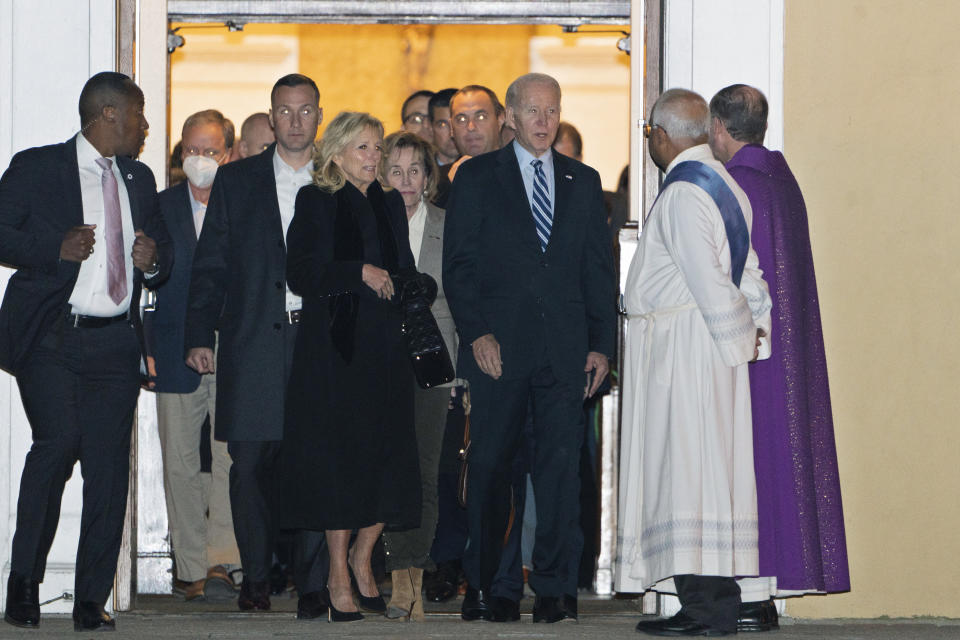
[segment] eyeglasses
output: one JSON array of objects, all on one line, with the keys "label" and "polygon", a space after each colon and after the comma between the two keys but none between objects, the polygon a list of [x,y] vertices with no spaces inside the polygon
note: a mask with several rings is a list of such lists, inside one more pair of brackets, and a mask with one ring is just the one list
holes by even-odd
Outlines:
[{"label": "eyeglasses", "polygon": [[472,122],[476,125],[486,121],[491,117],[486,111],[477,111],[471,118],[468,114],[461,113],[454,116],[453,121],[454,124],[459,127],[467,127],[470,122]]},{"label": "eyeglasses", "polygon": [[226,151],[221,152],[220,150],[210,148],[202,150],[196,147],[190,147],[183,148],[183,153],[184,157],[197,156],[201,155],[216,160],[221,156],[225,155]]},{"label": "eyeglasses", "polygon": [[644,122],[642,125],[642,129],[644,138],[649,138],[654,128],[660,128],[665,131],[661,125],[657,124],[652,124]]},{"label": "eyeglasses", "polygon": [[278,107],[275,111],[275,116],[287,119],[292,119],[294,114],[297,113],[303,118],[311,118],[321,110],[317,107],[309,105],[302,106],[298,109],[294,109],[286,105]]},{"label": "eyeglasses", "polygon": [[417,113],[412,113],[406,117],[403,121],[404,124],[409,125],[420,125],[429,124],[430,118],[427,114]]}]

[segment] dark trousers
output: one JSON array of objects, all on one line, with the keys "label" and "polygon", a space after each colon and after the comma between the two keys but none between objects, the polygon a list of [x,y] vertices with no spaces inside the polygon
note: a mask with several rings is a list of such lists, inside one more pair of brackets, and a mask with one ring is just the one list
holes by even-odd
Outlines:
[{"label": "dark trousers", "polygon": [[[457,496],[459,461],[456,454],[462,446],[465,418],[462,403],[464,388],[458,387],[452,403],[453,407],[448,413],[440,461],[437,487],[439,515],[436,533],[431,551],[431,558],[437,563],[458,562],[462,560],[468,537],[467,511],[459,505]],[[525,483],[529,463],[524,451],[520,451],[514,460],[513,473],[513,500],[517,519],[502,550],[497,572],[490,587],[491,595],[518,601],[523,597],[523,579],[521,546],[522,526],[522,516],[525,506]]]},{"label": "dark trousers", "polygon": [[533,556],[534,569],[529,580],[532,587],[539,596],[562,596],[569,582],[568,573],[575,540],[571,534],[579,525],[579,453],[583,436],[582,387],[557,379],[544,354],[539,363],[529,369],[529,374],[519,378],[494,380],[480,373],[471,380],[472,411],[470,465],[467,504],[469,542],[463,559],[468,580],[478,588],[489,589],[499,564],[504,534],[509,514],[513,462],[522,441],[521,433],[530,411],[532,415],[533,447],[531,473],[536,499],[537,527]]},{"label": "dark trousers", "polygon": [[450,387],[423,389],[417,386],[414,390],[416,436],[420,470],[422,502],[420,524],[418,528],[397,532],[384,532],[383,539],[386,552],[385,565],[386,572],[413,567],[430,570],[435,568],[429,552],[437,530],[438,509],[438,470],[450,398]]},{"label": "dark trousers", "polygon": [[715,629],[732,633],[736,631],[740,598],[740,589],[733,577],[705,576],[687,574],[673,576],[681,606],[681,612],[693,619]]},{"label": "dark trousers", "polygon": [[230,475],[230,495],[234,529],[245,579],[254,582],[264,582],[268,580],[278,534],[279,476],[279,463],[280,441],[251,442],[247,441],[228,441],[228,451],[232,460]]},{"label": "dark trousers", "polygon": [[23,469],[17,511],[17,523],[12,548],[11,570],[38,582],[43,581],[47,556],[58,525],[63,489],[79,459],[83,478],[83,497],[79,543],[76,560],[75,599],[104,604],[111,590],[118,559],[128,490],[130,444],[133,416],[139,392],[140,347],[133,327],[125,321],[100,328],[78,328],[63,323],[43,338],[16,379],[31,428],[33,441]]},{"label": "dark trousers", "polygon": [[293,551],[294,581],[300,596],[307,594],[321,591],[326,587],[329,570],[329,558],[324,531],[302,529],[293,532]]},{"label": "dark trousers", "polygon": [[467,539],[467,530],[466,513],[459,505],[457,495],[459,466],[458,453],[463,445],[465,418],[463,406],[464,387],[457,387],[455,396],[452,400],[452,407],[447,414],[438,467],[437,489],[438,497],[438,520],[430,554],[433,561],[438,564],[461,560]]},{"label": "dark trousers", "polygon": [[490,595],[517,601],[522,599],[524,586],[522,556],[522,542],[523,516],[526,504],[526,462],[522,455],[518,455],[514,461],[513,474],[513,480],[511,485],[514,513],[514,519],[512,527],[502,548],[496,574],[490,587]]},{"label": "dark trousers", "polygon": [[[245,579],[255,583],[268,581],[279,534],[279,469],[281,441],[252,441],[228,440],[228,451],[232,460],[230,475],[230,498],[234,529]],[[284,337],[284,380],[266,381],[263,384],[280,384],[286,387],[292,366],[293,353],[297,334],[297,325],[283,323]],[[256,362],[248,362],[246,366],[256,367]],[[285,417],[281,414],[275,418],[282,422]]]}]

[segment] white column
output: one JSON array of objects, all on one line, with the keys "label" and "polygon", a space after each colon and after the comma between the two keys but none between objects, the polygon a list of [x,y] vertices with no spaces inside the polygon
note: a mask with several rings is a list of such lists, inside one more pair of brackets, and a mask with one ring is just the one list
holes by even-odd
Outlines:
[{"label": "white column", "polygon": [[[5,170],[13,154],[22,149],[65,141],[80,129],[77,102],[84,83],[93,73],[116,68],[115,0],[5,0],[0,3],[0,171]],[[0,475],[0,595],[5,600],[6,579],[10,569],[10,547],[15,525],[19,481],[25,456],[31,444],[30,428],[23,411],[15,381],[8,374],[0,372],[0,463],[5,472]],[[40,601],[74,590],[74,569],[80,522],[81,484],[78,467],[64,492],[59,530],[48,558],[46,577],[40,589]],[[60,600],[43,607],[43,613],[71,612],[72,603]],[[13,270],[0,267],[0,290],[4,290]]]},{"label": "white column", "polygon": [[783,149],[783,76],[784,0],[666,0],[664,12],[664,89],[679,87],[699,92],[708,101],[720,89],[733,83],[743,83],[759,88],[767,97],[770,109],[766,146],[775,149]]}]

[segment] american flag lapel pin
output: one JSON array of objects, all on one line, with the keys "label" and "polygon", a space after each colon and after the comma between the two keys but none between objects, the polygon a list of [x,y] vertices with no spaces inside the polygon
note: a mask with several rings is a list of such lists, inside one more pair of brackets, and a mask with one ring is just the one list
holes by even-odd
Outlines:
[{"label": "american flag lapel pin", "polygon": [[574,178],[572,174],[566,173],[568,174],[564,174],[564,179],[565,179],[569,181],[573,181]]}]

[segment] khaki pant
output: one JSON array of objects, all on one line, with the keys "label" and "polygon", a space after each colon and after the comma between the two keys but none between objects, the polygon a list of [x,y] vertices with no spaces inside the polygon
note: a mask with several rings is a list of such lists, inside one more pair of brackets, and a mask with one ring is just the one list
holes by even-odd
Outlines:
[{"label": "khaki pant", "polygon": [[189,394],[157,393],[158,423],[163,460],[165,489],[170,533],[175,558],[178,579],[190,582],[205,578],[209,567],[217,565],[239,565],[240,561],[233,527],[229,494],[229,475],[231,462],[226,443],[214,440],[211,427],[212,468],[208,478],[201,471],[199,445],[202,426],[208,412],[212,427],[215,417],[216,380],[214,375],[203,375],[199,388]]}]

